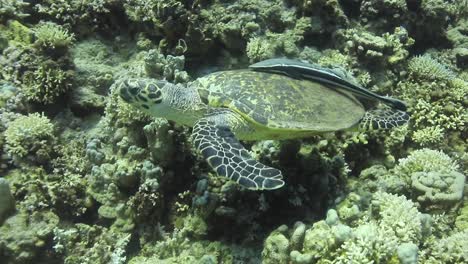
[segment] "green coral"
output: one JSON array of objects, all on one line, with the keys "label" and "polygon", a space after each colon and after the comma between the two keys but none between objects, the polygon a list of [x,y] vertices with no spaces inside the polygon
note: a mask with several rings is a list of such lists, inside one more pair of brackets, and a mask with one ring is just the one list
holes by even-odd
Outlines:
[{"label": "green coral", "polygon": [[16,160],[19,160],[29,155],[34,155],[37,162],[42,163],[47,162],[50,158],[53,150],[52,148],[56,139],[54,131],[54,126],[46,116],[36,113],[34,113],[27,116],[20,116],[9,124],[5,132],[5,150],[10,156]]},{"label": "green coral", "polygon": [[[6,26],[0,24],[1,33],[0,34],[0,39],[4,39],[6,43],[3,44],[3,46],[8,46],[7,44],[15,46],[27,45],[33,43],[33,34],[32,30],[23,24],[18,21],[14,20],[9,20]],[[4,50],[2,46],[0,50]]]},{"label": "green coral", "polygon": [[11,193],[9,183],[6,179],[2,178],[0,178],[0,225],[2,224],[4,219],[14,210],[15,206],[15,201]]},{"label": "green coral", "polygon": [[433,242],[428,249],[423,251],[420,259],[421,263],[435,264],[440,263],[466,263],[468,260],[468,245],[466,242],[468,235],[468,230],[462,230],[441,239],[438,239]]},{"label": "green coral", "polygon": [[70,227],[57,227],[53,229],[54,239],[53,247],[54,251],[63,256],[63,260],[65,264],[92,263],[108,263],[121,264],[126,263],[126,247],[130,239],[130,234],[116,232],[107,228],[98,226],[91,226],[79,223]]},{"label": "green coral", "polygon": [[287,30],[282,33],[276,33],[267,31],[264,36],[255,36],[251,38],[247,44],[246,53],[251,62],[255,62],[266,59],[279,56],[284,56],[297,57],[300,52],[298,45],[303,38],[304,32],[306,32],[310,26],[308,18],[302,18],[297,20],[295,26],[291,29]]},{"label": "green coral", "polygon": [[409,176],[416,172],[439,172],[443,173],[447,172],[456,171],[459,169],[459,165],[451,158],[446,154],[441,151],[433,150],[426,148],[413,151],[408,157],[400,159],[399,164],[395,167],[395,171],[397,174]]},{"label": "green coral", "polygon": [[73,42],[75,36],[62,26],[52,22],[40,22],[34,30],[35,40],[34,44],[40,47],[41,49],[57,51],[64,50],[66,51]]},{"label": "green coral", "polygon": [[37,67],[35,70],[27,72],[23,77],[23,82],[22,91],[28,100],[45,104],[55,103],[58,98],[66,93],[72,86],[72,81],[74,73],[71,71],[64,70],[56,67],[56,63],[52,61],[47,61]]},{"label": "green coral", "polygon": [[435,80],[449,80],[455,77],[454,73],[448,69],[442,64],[428,55],[424,55],[422,56],[418,56],[414,57],[410,60],[408,65],[408,69],[412,77],[418,80],[428,81]]},{"label": "green coral", "polygon": [[4,224],[0,228],[0,256],[5,263],[30,263],[44,255],[49,243],[52,241],[52,237],[53,229],[58,225],[59,219],[57,215],[49,211],[35,211],[31,213],[22,211],[17,214],[7,219]]},{"label": "green coral", "polygon": [[109,13],[109,8],[115,0],[85,0],[81,1],[67,0],[58,1],[54,0],[45,0],[35,4],[32,8],[44,17],[59,21],[63,24],[75,27],[80,26],[81,32],[79,33],[86,33],[93,29],[95,29],[98,21],[105,16],[102,15]]},{"label": "green coral", "polygon": [[0,24],[2,24],[9,19],[16,18],[23,18],[28,16],[29,14],[25,13],[25,9],[29,4],[29,3],[22,0],[1,0],[0,3]]},{"label": "green coral", "polygon": [[435,126],[431,127],[427,127],[413,132],[412,136],[412,140],[422,146],[436,146],[440,144],[443,140],[444,136],[444,130],[439,126]]}]

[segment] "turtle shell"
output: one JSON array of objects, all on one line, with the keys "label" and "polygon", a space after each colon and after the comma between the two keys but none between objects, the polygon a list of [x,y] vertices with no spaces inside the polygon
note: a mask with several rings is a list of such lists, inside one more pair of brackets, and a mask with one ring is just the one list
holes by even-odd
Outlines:
[{"label": "turtle shell", "polygon": [[340,90],[327,87],[319,83],[308,80],[300,80],[291,78],[285,75],[247,70],[235,70],[216,72],[200,78],[193,83],[203,101],[213,107],[223,107],[231,109],[239,113],[250,121],[271,129],[305,130],[321,132],[334,131],[349,128],[357,124],[366,112],[363,106],[353,95]]}]

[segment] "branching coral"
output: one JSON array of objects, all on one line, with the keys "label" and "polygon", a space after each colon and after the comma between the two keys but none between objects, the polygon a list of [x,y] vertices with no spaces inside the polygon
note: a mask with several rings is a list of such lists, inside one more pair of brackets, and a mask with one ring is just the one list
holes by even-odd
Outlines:
[{"label": "branching coral", "polygon": [[67,92],[71,88],[72,84],[73,72],[64,70],[57,68],[55,63],[51,61],[45,62],[33,71],[27,72],[24,76],[22,90],[28,100],[45,104],[50,104],[55,102],[57,98]]},{"label": "branching coral", "polygon": [[444,173],[459,170],[459,165],[446,154],[440,151],[423,148],[425,149],[416,150],[412,152],[410,156],[399,160],[399,164],[395,167],[395,171],[397,174],[406,175],[406,177],[411,177],[412,174],[416,172],[439,172]]},{"label": "branching coral", "polygon": [[98,226],[91,226],[80,223],[70,227],[63,229],[59,227],[55,227],[53,231],[54,235],[54,241],[53,245],[54,251],[64,256],[64,263],[106,263],[121,264],[125,263],[126,258],[125,254],[125,250],[130,238],[130,234],[116,232],[107,228]]},{"label": "branching coral", "polygon": [[448,69],[442,64],[428,55],[419,56],[413,57],[410,61],[408,65],[408,69],[413,78],[424,81],[439,80],[449,80],[454,78],[455,76],[452,71]]},{"label": "branching coral", "polygon": [[22,116],[11,122],[5,132],[5,148],[7,153],[16,160],[18,161],[29,155],[33,155],[36,157],[32,160],[35,160],[40,163],[48,162],[53,151],[52,147],[56,139],[54,131],[54,126],[46,116],[35,113],[27,116]]},{"label": "branching coral", "polygon": [[[397,90],[408,104],[412,113],[412,117],[410,137],[415,141],[421,145],[427,145],[431,142],[437,143],[445,148],[449,145],[456,145],[456,142],[448,142],[456,138],[452,136],[465,130],[468,116],[466,109],[466,95],[468,83],[457,75],[448,67],[428,55],[422,55],[411,59],[408,65],[409,77],[406,81],[399,82],[397,86]],[[467,147],[461,146],[462,150]]]},{"label": "branching coral", "polygon": [[[404,197],[383,192],[377,192],[372,198],[371,204],[365,214],[361,214],[358,221],[353,222],[348,226],[350,222],[342,223],[335,210],[329,210],[326,221],[317,221],[313,226],[306,230],[302,246],[294,245],[298,243],[293,241],[293,235],[301,225],[297,225],[293,231],[288,231],[287,227],[281,227],[275,231],[266,239],[263,254],[263,262],[287,263],[291,262],[296,264],[305,263],[391,263],[392,259],[396,258],[397,252],[400,258],[411,259],[417,256],[418,249],[417,245],[426,239],[427,231],[426,219],[416,208],[415,204]],[[403,249],[411,244],[409,253]]]},{"label": "branching coral", "polygon": [[3,24],[7,19],[16,18],[22,18],[27,16],[30,14],[25,13],[24,10],[29,4],[26,0],[26,2],[22,0],[1,0],[0,3],[0,24]]},{"label": "branching coral", "polygon": [[434,264],[439,263],[464,263],[468,261],[468,245],[466,242],[468,235],[467,229],[462,231],[458,232],[441,239],[437,239],[427,250],[424,250],[421,258],[421,262],[424,263]]},{"label": "branching coral", "polygon": [[63,22],[61,23],[76,26],[78,25],[82,26],[82,30],[88,29],[92,29],[95,24],[94,22],[98,21],[103,15],[109,12],[109,7],[115,0],[86,0],[82,1],[66,0],[62,0],[58,1],[54,0],[44,0],[46,1],[41,1],[33,6],[34,10],[46,17]]},{"label": "branching coral", "polygon": [[36,39],[34,44],[41,48],[41,49],[58,51],[59,50],[67,50],[74,40],[74,35],[62,26],[59,25],[52,22],[42,22],[35,28],[34,32]]}]

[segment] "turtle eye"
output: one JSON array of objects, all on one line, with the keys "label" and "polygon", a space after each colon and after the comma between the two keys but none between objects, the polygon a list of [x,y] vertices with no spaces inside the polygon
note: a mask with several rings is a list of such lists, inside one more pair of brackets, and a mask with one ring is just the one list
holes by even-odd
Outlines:
[{"label": "turtle eye", "polygon": [[146,95],[148,99],[152,102],[157,104],[162,102],[162,94],[161,89],[159,83],[149,83],[148,85],[147,83],[146,89],[145,89],[147,93]]},{"label": "turtle eye", "polygon": [[135,94],[139,92],[134,90],[137,88],[133,86],[131,82],[128,81],[130,80],[124,80],[121,84],[118,91],[120,96],[124,101],[128,103],[132,102],[135,95]]}]

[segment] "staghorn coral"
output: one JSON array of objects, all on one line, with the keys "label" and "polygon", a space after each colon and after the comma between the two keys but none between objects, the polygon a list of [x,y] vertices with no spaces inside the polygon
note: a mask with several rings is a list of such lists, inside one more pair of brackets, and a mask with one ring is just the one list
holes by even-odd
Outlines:
[{"label": "staghorn coral", "polygon": [[465,243],[467,236],[468,238],[468,233],[467,229],[462,231],[456,232],[448,236],[441,239],[436,240],[428,249],[423,251],[421,255],[420,261],[424,263],[428,263],[432,264],[439,263],[463,263],[468,261],[468,257],[467,252],[468,252],[467,243]]},{"label": "staghorn coral", "polygon": [[[66,93],[72,85],[73,77],[73,65],[69,60],[67,50],[68,46],[62,46],[68,43],[62,38],[59,42],[58,36],[54,33],[50,34],[51,23],[46,26],[39,26],[39,30],[34,31],[20,24],[12,22],[10,26],[21,30],[21,34],[15,34],[18,38],[11,38],[14,44],[7,48],[0,57],[0,65],[5,66],[5,70],[1,73],[5,79],[19,85],[26,99],[31,102],[35,102],[43,104],[48,104],[55,103],[57,98]],[[41,35],[31,44],[30,36],[31,32]],[[53,42],[54,47],[50,46]]]},{"label": "staghorn coral", "polygon": [[412,58],[408,65],[408,78],[398,83],[397,90],[407,102],[412,113],[412,117],[411,130],[409,135],[413,140],[422,145],[426,145],[430,142],[436,143],[447,151],[452,151],[448,146],[460,145],[459,150],[463,151],[466,147],[455,142],[448,142],[454,140],[458,134],[465,130],[468,113],[466,110],[466,96],[467,82],[455,74],[448,66],[441,63],[426,54],[422,56]]},{"label": "staghorn coral", "polygon": [[429,127],[423,128],[414,132],[412,135],[412,140],[420,145],[425,147],[430,146],[436,146],[441,144],[439,143],[442,143],[444,136],[444,130],[439,126],[435,126],[433,127]]}]

